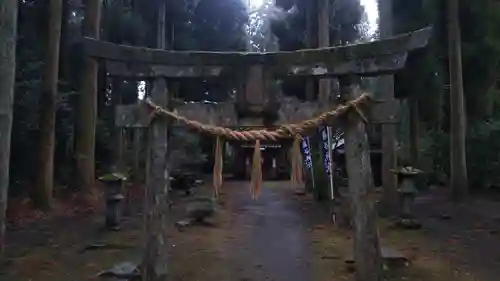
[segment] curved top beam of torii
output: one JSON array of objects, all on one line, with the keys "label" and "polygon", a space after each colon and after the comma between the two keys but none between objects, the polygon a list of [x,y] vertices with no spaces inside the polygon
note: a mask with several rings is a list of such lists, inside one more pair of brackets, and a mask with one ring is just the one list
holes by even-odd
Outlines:
[{"label": "curved top beam of torii", "polygon": [[[419,48],[426,47],[432,32],[432,28],[428,27],[419,30],[380,40],[369,42],[349,45],[315,49],[307,49],[292,51],[266,52],[262,53],[252,52],[220,52],[198,51],[176,51],[121,45],[90,38],[83,38],[84,53],[88,56],[109,62],[122,63],[129,65],[161,65],[175,67],[244,67],[254,65],[261,65],[279,74],[290,75],[318,75],[307,69],[318,67],[325,67],[333,76],[347,74],[366,74],[379,75],[383,72],[392,72],[403,67],[407,52]],[[193,73],[186,75],[172,75],[173,77],[188,76],[194,77],[207,75]],[[218,74],[211,74],[210,76],[218,76]],[[171,76],[165,73],[164,76]]]}]

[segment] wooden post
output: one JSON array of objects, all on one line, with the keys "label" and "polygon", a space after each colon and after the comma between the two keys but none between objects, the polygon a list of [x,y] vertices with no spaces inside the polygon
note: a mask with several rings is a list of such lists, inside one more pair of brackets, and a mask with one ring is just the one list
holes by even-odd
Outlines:
[{"label": "wooden post", "polygon": [[[390,215],[395,214],[398,206],[397,181],[396,175],[390,170],[397,168],[397,153],[396,149],[397,131],[397,116],[388,116],[382,126],[382,174],[383,196],[382,201],[384,214]],[[379,8],[380,10],[380,22],[379,26],[380,30],[380,37],[385,38],[392,36],[392,0],[380,0]],[[394,102],[394,75],[387,75],[380,77],[380,81],[382,97],[381,98],[387,102],[391,102],[394,106],[398,106],[398,104]]]},{"label": "wooden post", "polygon": [[134,183],[135,184],[143,183],[144,178],[143,173],[140,168],[141,164],[141,152],[143,148],[142,144],[143,138],[142,139],[143,132],[143,128],[134,128],[133,131],[133,164],[132,171]]},{"label": "wooden post", "polygon": [[[167,243],[168,237],[166,232],[167,228],[166,214],[168,210],[169,193],[168,182],[169,175],[167,169],[167,134],[168,120],[161,118],[155,118],[150,125],[149,134],[149,146],[146,181],[145,212],[145,235],[146,241],[144,258],[142,262],[142,275],[143,281],[162,281],[167,279],[167,253],[168,248]],[[164,78],[156,78],[154,82],[151,97],[154,102],[163,107],[167,107],[169,98],[166,81]],[[166,5],[165,1],[160,3],[158,26],[158,48],[165,49],[165,25]]]},{"label": "wooden post", "polygon": [[[98,62],[95,58],[87,57],[85,60],[85,71],[82,81],[82,91],[79,97],[76,138],[76,154],[77,182],[80,188],[87,190],[94,188],[95,184],[95,137],[97,114],[98,73]],[[84,35],[93,38],[99,39],[100,27],[101,1],[97,0],[87,0],[85,6]]]},{"label": "wooden post", "polygon": [[[330,5],[330,0],[318,0],[318,6],[317,4],[318,12],[318,47],[330,47],[330,31],[329,27]],[[327,103],[330,99],[331,83],[331,79],[319,79],[319,94],[318,99],[320,103]]]},{"label": "wooden post", "polygon": [[[162,275],[166,274],[167,256],[167,251],[166,219],[165,215],[168,210],[168,175],[166,162],[167,146],[167,120],[160,118],[156,118],[151,124],[149,131],[149,146],[146,181],[145,214],[145,235],[146,239],[145,254],[143,262],[143,281],[155,281],[164,280]],[[158,78],[154,83],[151,98],[159,105],[166,107],[168,100],[166,82],[164,78]]]},{"label": "wooden post", "polygon": [[[140,168],[142,164],[146,157],[141,154],[144,148],[145,148],[144,144],[146,140],[145,141],[147,135],[144,128],[133,128],[133,150],[134,154],[133,159],[133,172],[134,184],[144,183],[145,177],[145,170]],[[147,94],[151,87],[148,87],[149,83],[145,83],[144,88],[144,92],[145,96],[142,98],[146,98]],[[141,102],[138,98],[137,103]]]},{"label": "wooden post", "polygon": [[[370,160],[370,149],[366,132],[366,126],[354,111],[348,115],[345,131],[346,159],[349,190],[351,205],[353,216],[354,240],[354,252],[356,276],[356,280],[361,281],[377,281],[381,280],[381,272],[382,268],[378,235],[376,203]],[[360,96],[361,92],[359,84],[359,77],[351,76],[346,76],[339,79],[341,95],[348,100],[352,100]]]},{"label": "wooden post", "polygon": [[[315,20],[314,20],[317,14],[316,7],[316,1],[307,1],[306,20],[306,32],[307,48],[311,49],[317,47],[317,37],[315,33],[317,25]],[[315,80],[311,77],[306,79],[306,101],[313,101],[315,97]]]},{"label": "wooden post", "polygon": [[410,157],[412,166],[418,167],[420,162],[419,151],[419,120],[418,103],[418,99],[415,97],[409,97],[410,115],[409,135],[410,151]]},{"label": "wooden post", "polygon": [[[167,146],[167,120],[160,118],[154,119],[150,126],[149,133],[149,146],[146,181],[145,214],[145,235],[146,239],[145,254],[142,266],[143,281],[155,281],[164,280],[166,272],[167,258],[167,245],[165,244],[168,238],[166,231],[166,213],[168,210],[168,174],[166,162]],[[151,98],[159,105],[166,107],[168,100],[166,82],[164,78],[158,78],[154,83]]]},{"label": "wooden post", "polygon": [[[114,143],[115,143],[113,157],[113,164],[119,173],[125,173],[124,161],[123,157],[124,143],[123,133],[124,129],[121,127],[115,127],[113,131]],[[112,104],[114,109],[116,110],[116,106],[122,103],[123,98],[122,89],[123,82],[122,78],[118,77],[114,77],[112,80]]]}]

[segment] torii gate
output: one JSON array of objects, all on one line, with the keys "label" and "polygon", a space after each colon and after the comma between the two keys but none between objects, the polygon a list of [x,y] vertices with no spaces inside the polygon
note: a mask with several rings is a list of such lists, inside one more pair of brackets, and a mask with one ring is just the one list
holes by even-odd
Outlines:
[{"label": "torii gate", "polygon": [[[83,40],[85,54],[102,62],[109,76],[117,76],[143,80],[154,80],[154,86],[150,97],[156,105],[166,108],[175,108],[180,116],[206,124],[234,128],[245,126],[262,126],[264,116],[272,115],[276,126],[312,118],[322,112],[332,110],[332,105],[294,100],[286,103],[277,99],[269,89],[269,79],[293,76],[309,76],[314,78],[335,77],[339,79],[341,95],[347,100],[354,100],[361,95],[358,78],[391,74],[404,67],[408,51],[426,46],[431,34],[431,27],[382,40],[360,44],[285,52],[251,53],[234,52],[172,51],[120,45],[89,38]],[[146,246],[142,270],[147,280],[162,280],[162,265],[166,265],[166,251],[165,214],[168,209],[168,185],[166,165],[168,121],[157,119],[150,123],[148,108],[142,104],[117,107],[116,126],[125,127],[150,127],[147,180],[146,219]],[[372,191],[373,182],[369,158],[369,150],[364,123],[352,115],[347,118],[345,132],[347,165],[354,220],[355,230],[356,247],[370,248],[371,241],[363,241],[376,227],[373,217],[374,203],[365,199]],[[228,73],[242,79],[244,90],[235,100],[216,104],[170,102],[165,80],[184,78],[213,78],[224,79]],[[390,101],[377,101],[370,110],[370,121],[376,123],[397,122],[397,115]],[[241,111],[245,111],[251,119],[238,117]]]}]

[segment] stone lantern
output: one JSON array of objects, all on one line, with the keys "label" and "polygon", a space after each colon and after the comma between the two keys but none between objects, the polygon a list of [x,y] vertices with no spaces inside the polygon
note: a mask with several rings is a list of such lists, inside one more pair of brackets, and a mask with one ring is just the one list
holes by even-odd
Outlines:
[{"label": "stone lantern", "polygon": [[107,229],[114,230],[119,230],[120,226],[121,215],[122,209],[122,203],[125,198],[123,194],[123,183],[127,179],[125,175],[118,173],[111,173],[100,177],[99,180],[104,183],[105,189],[105,198],[106,202],[105,217],[105,225]]},{"label": "stone lantern", "polygon": [[400,200],[401,208],[400,219],[397,224],[402,228],[413,229],[420,228],[421,225],[415,217],[413,209],[414,205],[414,200],[416,196],[419,192],[415,185],[415,177],[422,173],[422,171],[418,169],[414,168],[410,166],[407,166],[391,171],[398,176],[398,180],[399,186],[398,191],[400,195]]}]

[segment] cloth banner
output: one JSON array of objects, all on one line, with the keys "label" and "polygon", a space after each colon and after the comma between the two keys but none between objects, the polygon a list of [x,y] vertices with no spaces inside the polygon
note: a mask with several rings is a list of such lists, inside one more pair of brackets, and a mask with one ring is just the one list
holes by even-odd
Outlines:
[{"label": "cloth banner", "polygon": [[329,146],[328,135],[328,130],[326,126],[324,126],[323,128],[322,126],[320,133],[321,133],[322,145],[323,160],[325,172],[328,176],[331,175],[330,168],[331,167],[330,162]]},{"label": "cloth banner", "polygon": [[302,138],[301,143],[301,149],[304,156],[304,164],[307,169],[311,170],[312,168],[313,163],[312,162],[312,157],[309,145],[309,140],[306,136],[306,138]]}]

